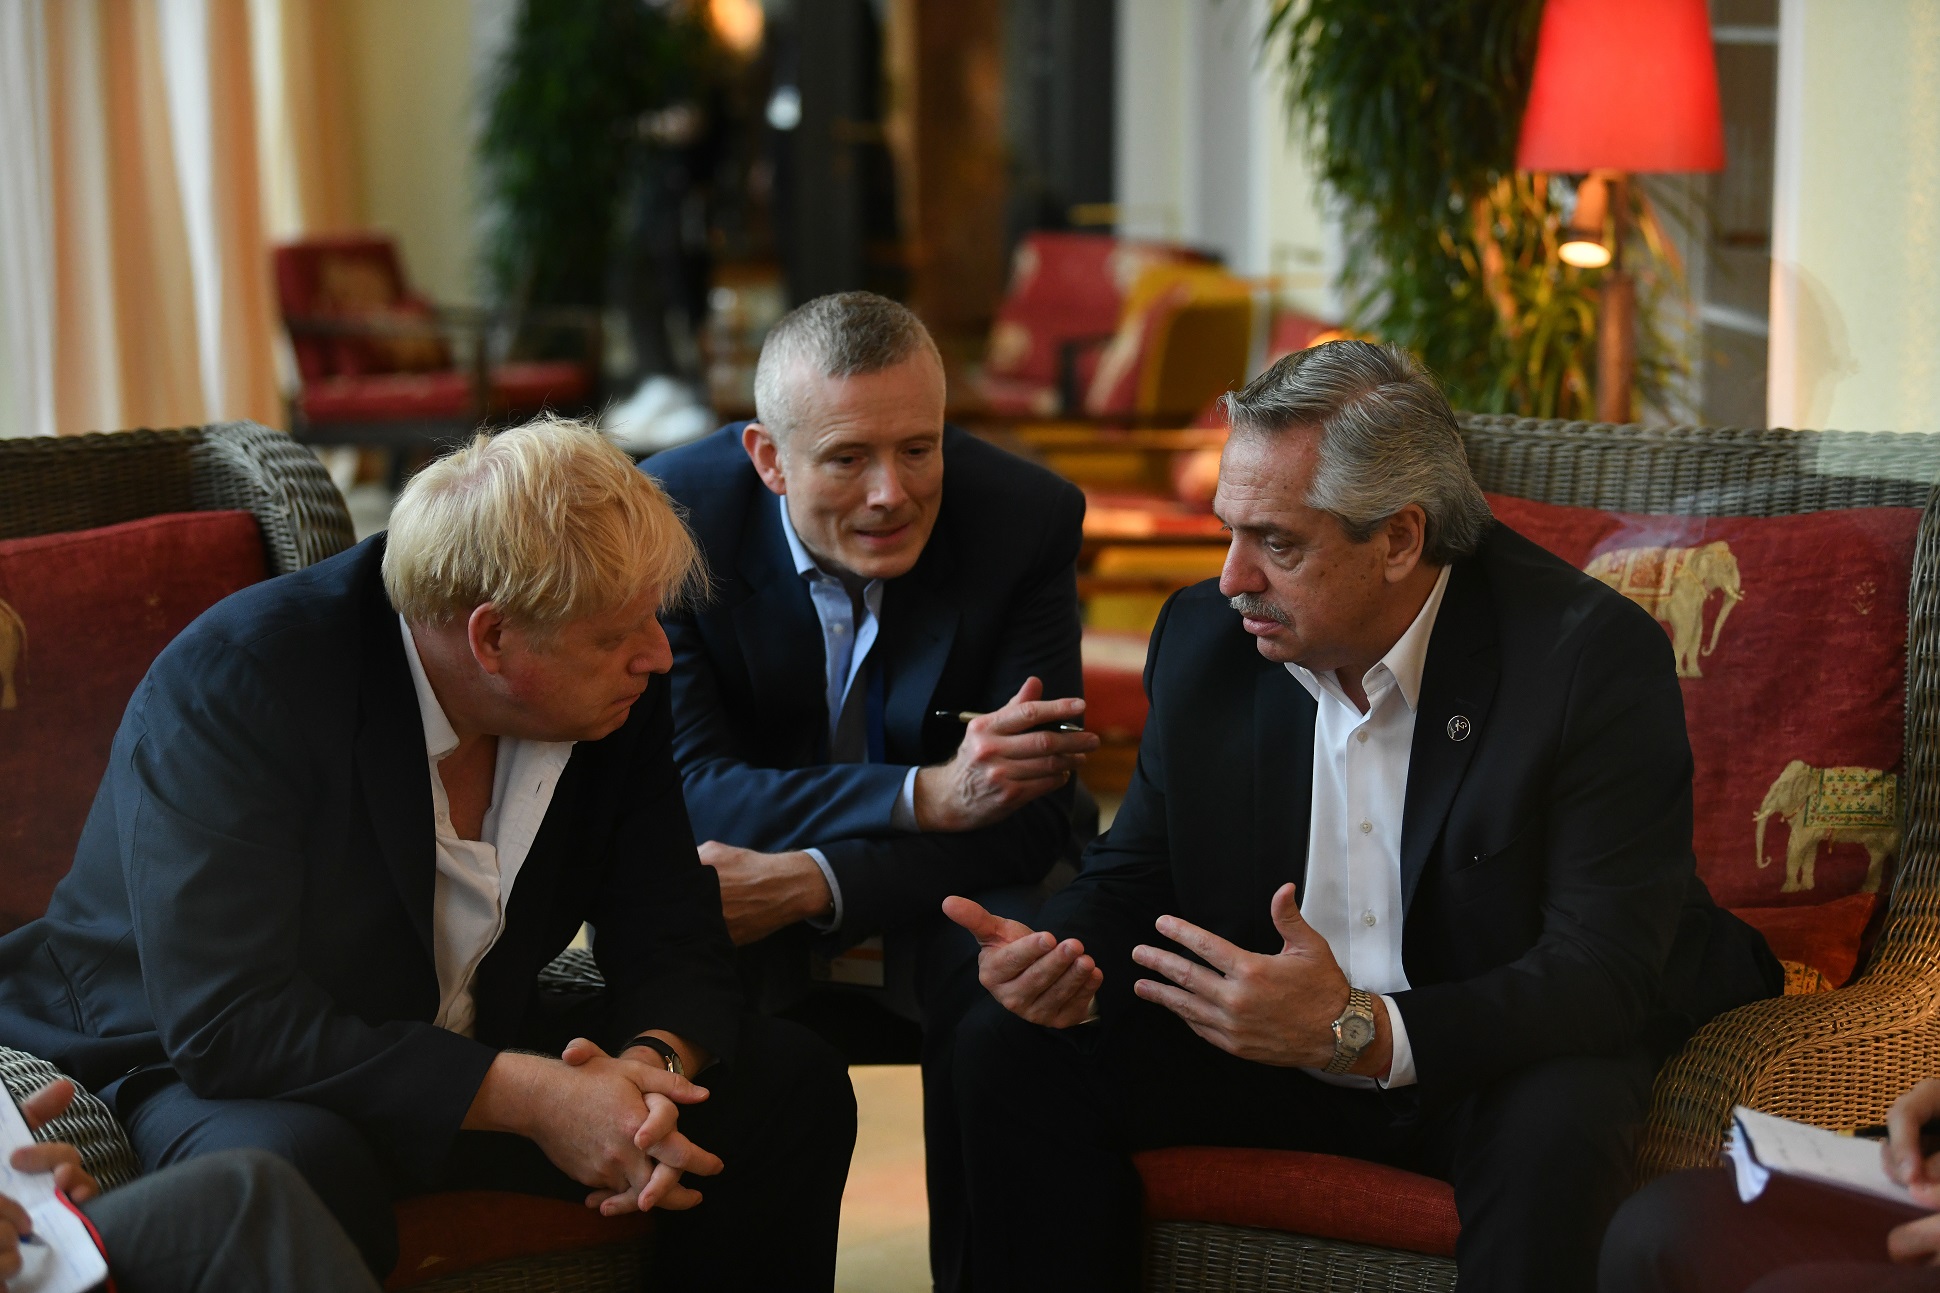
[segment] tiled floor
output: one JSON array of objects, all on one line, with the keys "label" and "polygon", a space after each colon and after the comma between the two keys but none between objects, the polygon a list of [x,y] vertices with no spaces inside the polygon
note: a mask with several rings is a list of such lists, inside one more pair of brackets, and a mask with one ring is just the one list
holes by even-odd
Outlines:
[{"label": "tiled floor", "polygon": [[850,1071],[858,1103],[859,1125],[855,1153],[843,1202],[836,1279],[837,1293],[928,1293],[927,1219],[919,1071],[914,1065],[895,1066],[855,1066]]}]

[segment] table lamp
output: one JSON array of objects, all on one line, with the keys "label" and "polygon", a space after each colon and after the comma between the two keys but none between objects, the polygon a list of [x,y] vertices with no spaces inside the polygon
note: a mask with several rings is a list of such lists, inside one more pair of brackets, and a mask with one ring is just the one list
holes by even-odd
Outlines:
[{"label": "table lamp", "polygon": [[1705,0],[1548,0],[1542,19],[1532,86],[1520,134],[1518,170],[1586,175],[1562,258],[1568,263],[1588,268],[1605,267],[1597,329],[1597,415],[1604,422],[1630,422],[1635,376],[1636,288],[1622,261],[1629,207],[1628,176],[1635,172],[1715,172],[1724,166],[1724,151],[1714,51]]}]

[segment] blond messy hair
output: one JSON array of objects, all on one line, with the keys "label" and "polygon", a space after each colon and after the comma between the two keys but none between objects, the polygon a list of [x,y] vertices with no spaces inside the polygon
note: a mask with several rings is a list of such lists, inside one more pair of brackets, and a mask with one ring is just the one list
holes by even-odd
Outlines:
[{"label": "blond messy hair", "polygon": [[617,610],[645,588],[660,589],[662,610],[688,605],[703,593],[707,576],[698,548],[675,505],[658,485],[592,426],[578,420],[544,416],[494,435],[482,435],[421,471],[407,484],[393,511],[381,570],[392,604],[409,623],[446,624],[488,602],[515,623],[545,637],[572,621]]}]

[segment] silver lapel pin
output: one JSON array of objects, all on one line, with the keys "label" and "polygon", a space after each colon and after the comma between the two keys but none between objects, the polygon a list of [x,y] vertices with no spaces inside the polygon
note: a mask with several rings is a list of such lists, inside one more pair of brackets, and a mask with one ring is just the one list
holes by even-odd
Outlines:
[{"label": "silver lapel pin", "polygon": [[1449,720],[1446,729],[1449,739],[1456,742],[1464,741],[1470,735],[1472,728],[1471,722],[1466,716],[1456,715]]}]

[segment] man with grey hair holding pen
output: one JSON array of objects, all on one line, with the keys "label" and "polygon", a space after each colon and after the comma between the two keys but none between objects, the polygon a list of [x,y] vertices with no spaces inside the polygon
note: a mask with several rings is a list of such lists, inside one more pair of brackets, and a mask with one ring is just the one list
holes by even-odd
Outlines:
[{"label": "man with grey hair holding pen", "polygon": [[937,916],[943,896],[973,891],[1015,915],[1034,907],[1032,889],[1073,846],[1073,775],[1098,738],[1083,731],[1076,567],[1084,505],[1080,491],[1050,473],[944,424],[944,369],[926,329],[904,306],[860,291],[816,299],[788,314],[766,338],[756,377],[757,417],[643,464],[686,509],[716,581],[710,602],[670,619],[676,757],[702,858],[718,872],[727,922],[759,1005],[843,1038],[886,1022],[883,1009],[921,1020],[933,1277],[939,1291],[957,1287],[962,1161],[949,1093],[950,1040],[960,1013],[978,997],[974,940]]}]

